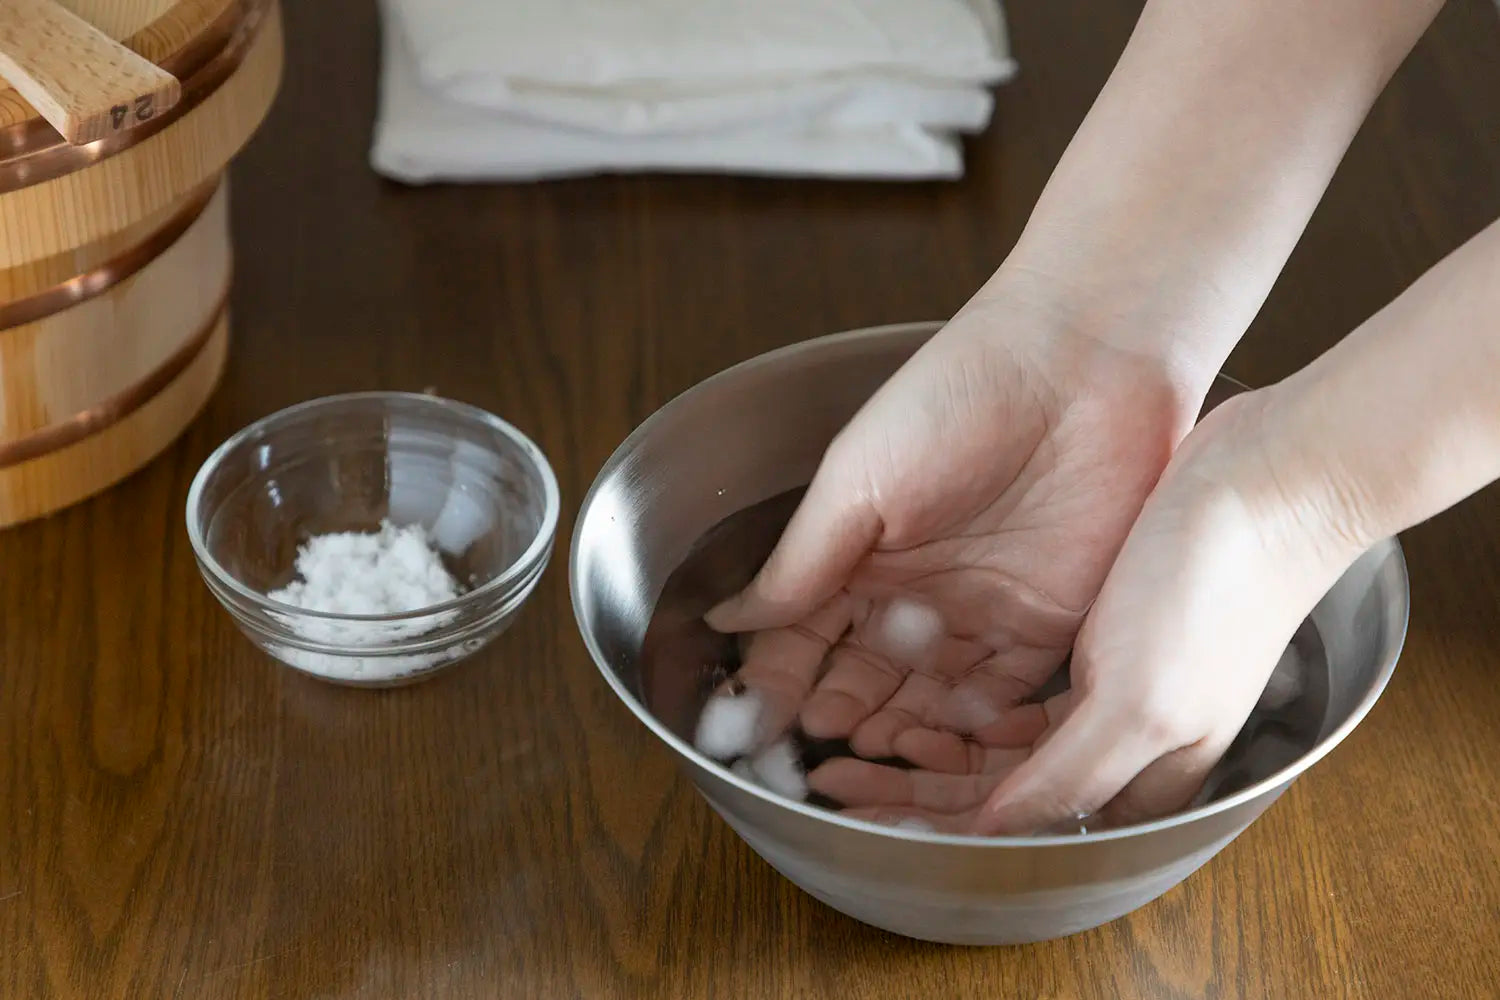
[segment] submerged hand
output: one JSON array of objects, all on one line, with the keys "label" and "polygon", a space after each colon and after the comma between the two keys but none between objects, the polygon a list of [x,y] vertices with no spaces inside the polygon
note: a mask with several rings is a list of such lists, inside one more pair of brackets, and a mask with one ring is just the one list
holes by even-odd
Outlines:
[{"label": "submerged hand", "polygon": [[1034,295],[1009,293],[977,299],[891,378],[833,442],[776,549],[747,589],[708,615],[715,629],[751,636],[735,683],[746,690],[729,726],[729,690],[710,702],[700,729],[700,747],[725,760],[774,740],[795,720],[815,738],[847,738],[861,757],[899,756],[953,768],[988,749],[1028,747],[1048,726],[1047,708],[1025,701],[1062,664],[1133,520],[1198,409],[1197,395],[1168,383],[1159,360],[1121,350],[1065,324]]},{"label": "submerged hand", "polygon": [[957,832],[1026,833],[1099,812],[1113,825],[1163,815],[1187,805],[1247,719],[1299,623],[1361,549],[1312,505],[1277,491],[1287,474],[1269,454],[1262,429],[1265,392],[1237,397],[1213,412],[1188,438],[1143,508],[1078,636],[1071,664],[1071,689],[1046,703],[1044,729],[1029,746],[1010,748],[971,747],[967,757],[916,754],[910,772],[849,758],[829,763],[812,776],[812,786],[872,818],[920,817],[937,828]]}]

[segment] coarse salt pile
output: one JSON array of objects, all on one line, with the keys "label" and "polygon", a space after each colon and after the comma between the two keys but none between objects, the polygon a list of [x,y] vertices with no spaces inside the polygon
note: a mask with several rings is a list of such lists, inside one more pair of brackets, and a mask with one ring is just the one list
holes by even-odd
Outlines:
[{"label": "coarse salt pile", "polygon": [[[298,577],[288,585],[267,595],[270,600],[311,612],[357,616],[403,615],[442,604],[460,596],[461,590],[421,525],[398,526],[384,520],[376,533],[330,533],[312,537],[299,550],[295,565]],[[309,642],[373,650],[421,638],[454,620],[457,611],[452,610],[401,621],[340,620],[272,613],[292,631]],[[394,679],[463,655],[463,644],[451,648],[409,655],[373,656],[333,654],[277,645],[276,654],[288,663],[328,678],[372,682]]]},{"label": "coarse salt pile", "polygon": [[385,520],[377,533],[333,533],[315,536],[301,547],[295,565],[299,577],[286,587],[269,595],[274,600],[307,610],[350,615],[381,615],[407,613],[448,601],[458,596],[459,588],[430,543],[422,525],[399,527]]}]

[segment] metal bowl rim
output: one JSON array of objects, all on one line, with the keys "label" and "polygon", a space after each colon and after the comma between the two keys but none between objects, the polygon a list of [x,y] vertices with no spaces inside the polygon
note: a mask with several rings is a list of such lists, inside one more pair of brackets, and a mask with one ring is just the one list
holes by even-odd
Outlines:
[{"label": "metal bowl rim", "polygon": [[[1387,548],[1397,567],[1400,622],[1396,641],[1378,670],[1375,680],[1346,719],[1296,762],[1232,795],[1165,818],[1088,833],[981,837],[900,829],[788,800],[740,777],[664,727],[607,665],[606,658],[584,622],[578,567],[582,534],[598,491],[671,409],[686,400],[758,368],[779,365],[787,359],[849,341],[935,332],[945,324],[929,321],[860,328],[793,343],[746,359],[706,378],[668,400],[645,419],[610,455],[589,487],[576,516],[569,551],[569,589],[577,628],[599,673],[640,722],[681,757],[737,789],[784,810],[853,831],[899,840],[984,849],[1070,846],[1142,837],[1195,823],[1238,807],[1286,786],[1330,753],[1368,715],[1387,687],[1402,652],[1409,628],[1410,590],[1408,566],[1398,538],[1387,538],[1369,551]],[[1218,376],[1243,388],[1244,384],[1228,376]]]}]

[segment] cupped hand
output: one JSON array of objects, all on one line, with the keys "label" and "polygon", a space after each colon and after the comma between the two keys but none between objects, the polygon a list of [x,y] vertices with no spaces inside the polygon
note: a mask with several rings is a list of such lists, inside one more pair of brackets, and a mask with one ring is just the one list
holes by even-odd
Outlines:
[{"label": "cupped hand", "polygon": [[748,636],[742,669],[710,702],[699,725],[699,747],[725,760],[766,746],[796,721],[814,738],[845,738],[862,758],[901,757],[954,765],[1028,746],[1048,727],[1047,707],[1027,702],[1063,661],[1140,507],[1196,414],[1201,395],[1170,382],[1159,359],[1131,353],[1072,323],[1036,288],[1008,286],[1003,276],[910,359],[869,401],[829,447],[803,500],[768,560],[748,588],[707,616],[714,629]]},{"label": "cupped hand", "polygon": [[1046,703],[1044,729],[1028,746],[994,748],[971,744],[962,756],[937,745],[909,748],[913,771],[852,759],[832,762],[813,775],[813,788],[850,804],[857,814],[880,819],[915,817],[946,831],[1022,834],[1097,813],[1113,825],[1164,815],[1187,805],[1243,725],[1302,619],[1359,553],[1361,544],[1306,498],[1282,494],[1279,483],[1317,479],[1304,473],[1288,474],[1283,457],[1296,447],[1270,447],[1264,415],[1271,392],[1238,395],[1214,411],[1190,434],[1145,504],[1079,633],[1070,666],[1071,688]]}]

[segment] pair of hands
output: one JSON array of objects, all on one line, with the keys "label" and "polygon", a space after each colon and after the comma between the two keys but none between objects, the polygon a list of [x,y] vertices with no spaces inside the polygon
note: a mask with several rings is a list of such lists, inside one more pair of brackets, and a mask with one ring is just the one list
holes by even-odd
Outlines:
[{"label": "pair of hands", "polygon": [[[1025,834],[1100,813],[1113,824],[1174,812],[1189,802],[1247,718],[1298,624],[1351,558],[1299,498],[1280,493],[1278,470],[1296,451],[1273,433],[1274,390],[1235,396],[1193,427],[1209,381],[1169,372],[1168,359],[1121,350],[1086,326],[1072,325],[1046,295],[1002,291],[982,294],[889,380],[834,441],[777,547],[750,586],[707,616],[715,630],[751,635],[733,690],[754,693],[758,712],[746,742],[765,747],[796,723],[812,738],[847,738],[859,757],[830,760],[808,776],[809,786],[864,818],[888,823],[916,819],[945,832]],[[1070,689],[1044,701],[1032,697],[1071,653]],[[904,758],[910,769],[879,764],[886,757]]]}]

